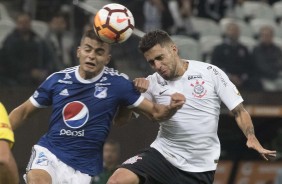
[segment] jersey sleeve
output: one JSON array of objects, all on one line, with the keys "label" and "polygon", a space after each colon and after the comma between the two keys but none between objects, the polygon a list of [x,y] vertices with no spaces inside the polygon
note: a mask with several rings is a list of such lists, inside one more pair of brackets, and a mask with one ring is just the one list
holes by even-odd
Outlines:
[{"label": "jersey sleeve", "polygon": [[120,94],[122,102],[122,104],[128,107],[129,108],[137,107],[142,102],[144,98],[135,88],[133,82],[126,79],[123,79],[123,82],[120,84],[123,86],[119,86],[120,90]]},{"label": "jersey sleeve", "polygon": [[52,103],[52,91],[54,87],[54,82],[52,81],[56,81],[54,75],[51,75],[39,86],[30,98],[31,103],[36,107],[41,108],[45,108],[51,105]]},{"label": "jersey sleeve", "polygon": [[149,82],[149,86],[146,92],[142,93],[142,97],[143,96],[147,99],[151,101],[155,101],[154,98],[153,93],[152,95],[152,91],[155,85],[156,85],[156,81],[154,79],[152,75],[150,75],[146,78]]},{"label": "jersey sleeve", "polygon": [[7,140],[9,142],[10,148],[13,146],[14,140],[14,135],[12,130],[11,127],[8,116],[7,112],[5,108],[2,104],[1,102],[0,105],[0,140],[3,139],[3,140]]},{"label": "jersey sleeve", "polygon": [[212,78],[214,80],[215,84],[215,90],[224,104],[226,105],[229,110],[233,110],[236,106],[243,102],[243,99],[241,95],[235,85],[231,82],[226,74],[219,68],[215,66],[210,66]]}]

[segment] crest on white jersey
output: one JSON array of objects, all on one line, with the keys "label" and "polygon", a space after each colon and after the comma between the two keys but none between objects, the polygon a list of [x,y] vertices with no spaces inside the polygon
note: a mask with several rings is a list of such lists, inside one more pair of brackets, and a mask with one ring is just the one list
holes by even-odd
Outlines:
[{"label": "crest on white jersey", "polygon": [[195,83],[191,83],[190,86],[193,87],[194,87],[193,93],[192,93],[194,97],[199,98],[201,98],[205,96],[207,92],[207,91],[204,86],[205,82],[206,81],[203,81],[199,82],[198,79]]},{"label": "crest on white jersey", "polygon": [[100,86],[96,86],[95,89],[94,96],[98,98],[106,98],[107,96],[107,92],[108,88],[106,87]]}]

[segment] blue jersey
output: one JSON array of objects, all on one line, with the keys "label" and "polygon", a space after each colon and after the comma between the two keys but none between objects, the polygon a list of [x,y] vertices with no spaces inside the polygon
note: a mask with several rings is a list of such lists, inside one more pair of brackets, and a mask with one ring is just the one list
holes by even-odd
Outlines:
[{"label": "blue jersey", "polygon": [[34,93],[30,100],[35,106],[40,108],[49,106],[53,106],[48,132],[39,140],[38,144],[45,147],[65,163],[77,170],[90,175],[96,175],[101,172],[103,163],[102,156],[103,144],[108,135],[112,120],[116,112],[119,105],[126,106],[138,106],[144,98],[135,89],[133,83],[126,79],[111,68],[105,67],[99,75],[89,80],[82,79],[78,72],[79,65],[50,75],[39,87]]}]

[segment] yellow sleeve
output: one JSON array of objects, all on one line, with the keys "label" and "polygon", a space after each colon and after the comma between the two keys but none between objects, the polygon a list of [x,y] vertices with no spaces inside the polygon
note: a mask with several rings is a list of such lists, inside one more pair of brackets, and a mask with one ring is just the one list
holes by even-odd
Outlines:
[{"label": "yellow sleeve", "polygon": [[13,145],[14,141],[14,135],[12,130],[11,127],[8,116],[7,112],[5,108],[1,102],[0,104],[0,140],[2,139],[7,140],[9,141],[10,147],[10,149]]}]

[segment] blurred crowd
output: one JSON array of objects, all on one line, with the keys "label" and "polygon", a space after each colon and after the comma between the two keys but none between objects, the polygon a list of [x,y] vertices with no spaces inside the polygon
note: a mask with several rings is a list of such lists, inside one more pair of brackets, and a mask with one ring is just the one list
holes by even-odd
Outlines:
[{"label": "blurred crowd", "polygon": [[[137,28],[145,32],[155,29],[164,29],[176,38],[176,44],[180,45],[180,52],[188,54],[183,59],[198,60],[214,64],[223,69],[238,88],[253,91],[277,91],[282,90],[282,34],[280,20],[282,15],[275,14],[274,7],[281,6],[282,2],[277,0],[248,1],[240,0],[134,0],[130,1],[122,0],[103,1],[104,5],[111,2],[123,4],[131,10],[134,16]],[[92,27],[93,14],[73,5],[73,0],[64,0],[60,1],[54,0],[16,0],[8,1],[2,0],[0,8],[0,82],[0,86],[37,85],[52,73],[77,64],[76,57],[76,49],[83,31]],[[137,47],[138,37],[132,37],[120,47],[114,44],[113,57],[110,67],[115,67],[118,60],[127,60],[136,63],[133,70],[139,70],[144,75],[148,74],[149,66],[144,66],[144,62],[138,62],[144,58],[139,57]],[[258,13],[260,11],[246,11],[247,3],[250,7],[258,5],[262,7],[267,7],[273,11]],[[99,0],[81,0],[80,2],[88,3],[92,5]],[[249,26],[250,30],[247,34],[245,26]],[[256,21],[260,25],[254,27]],[[215,25],[215,31],[210,30]],[[194,56],[194,50],[198,53]]]}]

